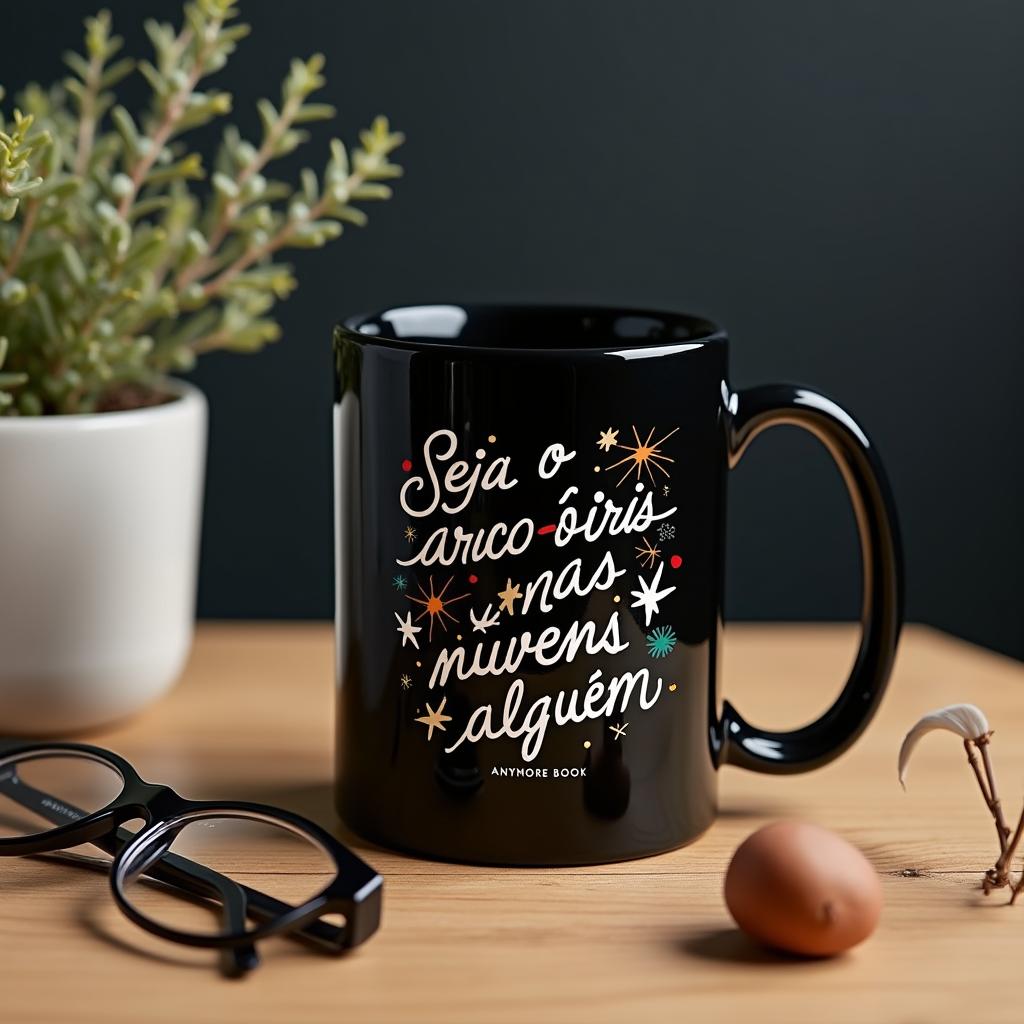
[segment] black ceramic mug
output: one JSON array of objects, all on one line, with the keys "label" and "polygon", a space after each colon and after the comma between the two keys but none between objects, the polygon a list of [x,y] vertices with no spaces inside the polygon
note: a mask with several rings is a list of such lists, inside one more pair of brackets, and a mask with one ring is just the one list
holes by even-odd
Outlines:
[{"label": "black ceramic mug", "polygon": [[[858,737],[879,704],[892,666],[902,615],[901,558],[895,512],[876,450],[855,420],[831,400],[805,388],[779,384],[736,392],[728,385],[727,336],[712,323],[692,316],[599,308],[434,305],[400,308],[350,319],[336,329],[337,791],[339,813],[354,830],[378,842],[435,857],[496,864],[561,865],[613,861],[666,851],[699,837],[716,815],[716,770],[724,763],[778,775],[808,770],[834,759]],[[858,524],[863,564],[862,640],[855,665],[838,699],[817,721],[791,732],[765,732],[716,695],[723,581],[726,477],[755,435],[779,423],[802,426],[824,442],[846,481]]]}]

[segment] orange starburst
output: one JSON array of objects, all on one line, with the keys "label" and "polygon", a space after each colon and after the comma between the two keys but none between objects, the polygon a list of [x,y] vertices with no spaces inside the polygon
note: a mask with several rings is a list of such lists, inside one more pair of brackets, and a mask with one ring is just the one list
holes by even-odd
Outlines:
[{"label": "orange starburst", "polygon": [[626,464],[625,472],[615,486],[621,485],[631,474],[635,465],[636,471],[636,480],[640,480],[642,471],[646,470],[652,483],[656,482],[652,466],[668,477],[670,475],[661,463],[674,463],[673,459],[661,453],[660,448],[679,428],[675,428],[658,441],[651,443],[656,428],[652,427],[645,441],[641,442],[635,424],[632,428],[636,442],[635,446],[617,443],[614,447],[623,449],[631,453],[605,470],[612,470]]},{"label": "orange starburst", "polygon": [[468,593],[452,598],[445,599],[444,595],[455,578],[451,576],[438,593],[434,591],[433,577],[429,576],[429,591],[424,590],[421,584],[417,584],[422,598],[407,595],[409,600],[424,606],[424,610],[414,620],[418,621],[425,616],[429,616],[428,642],[432,640],[432,632],[435,621],[439,622],[443,629],[447,632],[446,618],[457,624],[458,619],[447,610],[448,606],[469,596]]},{"label": "orange starburst", "polygon": [[643,546],[637,546],[635,549],[638,553],[636,557],[642,566],[646,562],[648,568],[652,568],[661,555],[661,550],[653,546],[648,542],[646,537],[643,537]]}]

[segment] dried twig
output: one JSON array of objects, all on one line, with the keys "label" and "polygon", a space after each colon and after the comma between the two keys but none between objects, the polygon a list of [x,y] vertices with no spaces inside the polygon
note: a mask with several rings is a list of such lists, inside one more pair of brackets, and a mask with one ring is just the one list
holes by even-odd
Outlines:
[{"label": "dried twig", "polygon": [[978,738],[975,742],[980,752],[985,770],[990,800],[990,806],[999,832],[1001,849],[1005,849],[1006,841],[1010,835],[1010,830],[1006,822],[997,788],[989,751],[989,746],[992,734],[992,730]]},{"label": "dried twig", "polygon": [[899,778],[904,787],[907,767],[911,753],[922,736],[933,729],[953,732],[961,737],[968,760],[996,828],[1000,852],[993,866],[985,872],[982,887],[986,895],[994,889],[1011,887],[1010,903],[1014,904],[1024,888],[1024,874],[1014,883],[1011,876],[1013,860],[1024,834],[1024,808],[1012,834],[1005,817],[998,791],[990,750],[992,731],[983,712],[973,705],[961,704],[942,708],[923,716],[906,735],[899,753]]}]

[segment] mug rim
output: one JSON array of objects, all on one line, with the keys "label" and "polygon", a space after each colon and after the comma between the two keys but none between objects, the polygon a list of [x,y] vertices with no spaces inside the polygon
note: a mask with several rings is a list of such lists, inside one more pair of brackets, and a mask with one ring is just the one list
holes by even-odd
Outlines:
[{"label": "mug rim", "polygon": [[[628,359],[646,355],[667,355],[727,342],[726,330],[706,317],[675,311],[655,310],[639,307],[576,303],[444,303],[436,302],[387,306],[376,311],[348,316],[336,325],[335,334],[358,344],[407,351],[442,351],[454,354],[557,354],[563,357],[573,354],[609,354]],[[582,334],[590,329],[587,319],[600,319],[608,331],[633,329],[638,333],[609,336],[601,342],[551,345],[530,344],[486,343],[459,338],[459,334],[471,321],[486,317],[493,319],[530,318],[540,328],[546,317],[550,321],[544,329],[551,331],[551,319],[581,317],[575,329]],[[659,321],[666,334],[660,337],[642,331],[645,321]]]}]

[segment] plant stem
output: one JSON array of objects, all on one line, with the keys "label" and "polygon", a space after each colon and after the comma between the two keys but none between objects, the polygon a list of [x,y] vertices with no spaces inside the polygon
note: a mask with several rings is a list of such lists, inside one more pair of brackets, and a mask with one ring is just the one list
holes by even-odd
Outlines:
[{"label": "plant stem", "polygon": [[[239,275],[255,263],[287,244],[295,228],[294,224],[289,222],[280,229],[276,235],[261,246],[248,250],[203,286],[204,297],[210,298],[219,294]],[[322,211],[319,205],[311,210],[311,218]]]},{"label": "plant stem", "polygon": [[[217,251],[229,232],[231,224],[240,211],[242,204],[237,198],[225,202],[219,218],[208,240],[208,254],[181,272],[175,282],[176,289],[180,290],[210,271],[215,261]],[[269,132],[252,160],[239,171],[235,183],[240,189],[254,175],[260,172],[273,157],[274,150],[280,138],[290,127],[302,104],[301,97],[292,96],[284,106],[278,119]]]},{"label": "plant stem", "polygon": [[[149,150],[137,161],[130,174],[132,188],[121,198],[118,208],[118,214],[122,219],[126,218],[147,175],[171,136],[184,111],[187,100],[204,74],[206,60],[212,48],[211,42],[205,42],[198,47],[192,67],[183,86],[168,99],[163,117],[150,138],[152,144]],[[183,53],[192,38],[191,28],[183,28],[176,39],[176,52]],[[217,20],[211,23],[210,40],[214,40],[222,22]]]},{"label": "plant stem", "polygon": [[262,170],[272,157],[277,144],[281,137],[290,127],[302,104],[302,98],[296,95],[291,97],[282,108],[281,114],[263,141],[254,159],[240,171],[236,183],[241,187],[255,174]]},{"label": "plant stem", "polygon": [[[208,298],[218,295],[240,274],[253,264],[270,255],[287,244],[298,225],[293,221],[288,221],[275,235],[262,245],[249,250],[203,285],[204,296]],[[306,222],[314,221],[326,212],[331,202],[330,195],[324,197],[310,209]],[[355,172],[346,179],[346,187],[350,193],[365,181],[362,174]]]},{"label": "plant stem", "polygon": [[1024,873],[1021,877],[1012,887],[1011,897],[1009,901],[1010,905],[1015,904],[1019,895],[1024,888]]},{"label": "plant stem", "polygon": [[84,83],[85,87],[82,97],[80,120],[74,168],[74,173],[80,176],[85,174],[92,151],[97,123],[96,111],[102,70],[102,56],[97,54],[90,59],[88,74]]},{"label": "plant stem", "polygon": [[[107,309],[115,300],[116,296],[102,295],[92,309],[87,311],[86,317],[81,323],[77,332],[80,340],[87,342],[92,340],[92,336],[99,319]],[[123,260],[118,260],[109,266],[109,279],[116,280],[124,270]]]},{"label": "plant stem", "polygon": [[195,355],[205,354],[215,350],[223,346],[226,342],[230,340],[230,336],[228,332],[223,330],[219,330],[194,341],[188,346]]},{"label": "plant stem", "polygon": [[[1022,809],[1016,828],[1012,836],[1006,844],[993,870],[993,886],[1000,887],[1006,885],[1009,879],[1009,869],[1024,832],[1024,809]],[[1015,891],[1014,901],[1016,897],[1016,891],[1020,890],[1021,883],[1017,884]]]},{"label": "plant stem", "polygon": [[[1005,887],[1009,882],[1009,868],[1016,845],[1024,832],[1024,810],[1012,843],[1008,845],[1010,833],[997,792],[994,773],[988,748],[991,733],[972,739],[964,739],[964,747],[970,764],[987,805],[992,815],[997,832],[1000,854],[993,867],[986,872],[982,886],[986,896],[992,889]],[[983,765],[979,764],[977,751],[980,751]]]},{"label": "plant stem", "polygon": [[1001,851],[1005,850],[1007,841],[1010,835],[1010,830],[1007,824],[998,793],[989,750],[991,732],[975,740],[984,765],[990,799],[989,805],[995,819],[1000,839],[1000,847]]},{"label": "plant stem", "polygon": [[13,277],[22,258],[35,225],[41,203],[27,198],[24,202],[25,212],[20,231],[10,255],[6,267],[2,268],[2,278],[8,278]]},{"label": "plant stem", "polygon": [[[974,740],[967,738],[963,742],[969,763],[974,773],[984,800],[990,811],[995,816],[993,809],[993,799],[981,765],[978,758]],[[1005,848],[1006,838],[997,820],[996,825],[999,836],[1000,852]]]}]

